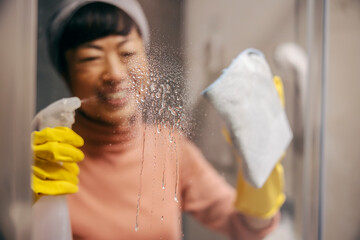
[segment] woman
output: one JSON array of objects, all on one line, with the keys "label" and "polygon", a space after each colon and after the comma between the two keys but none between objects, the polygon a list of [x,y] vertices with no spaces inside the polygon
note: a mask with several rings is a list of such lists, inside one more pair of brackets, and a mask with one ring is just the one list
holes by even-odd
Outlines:
[{"label": "woman", "polygon": [[[75,193],[68,196],[68,202],[74,239],[181,239],[181,211],[188,211],[206,225],[227,235],[232,239],[261,239],[275,228],[279,220],[278,210],[284,201],[283,195],[279,196],[280,201],[273,205],[260,216],[248,214],[253,212],[249,205],[238,204],[234,207],[237,192],[227,184],[206,161],[198,149],[180,133],[177,118],[167,119],[167,128],[144,122],[142,107],[147,95],[158,90],[149,87],[150,79],[147,51],[149,34],[146,20],[138,3],[134,1],[90,1],[80,0],[67,2],[54,18],[49,29],[50,56],[56,68],[65,80],[72,94],[83,100],[82,106],[76,113],[76,120],[72,130],[67,128],[56,128],[34,133],[34,153],[35,157],[33,190],[38,196]],[[69,159],[63,166],[51,163],[60,159],[63,154]],[[53,164],[54,168],[46,177],[38,172],[47,170],[46,164]],[[50,142],[57,142],[57,147],[47,148],[41,146]],[[238,199],[246,199],[246,192],[242,191],[245,196],[237,196]],[[77,180],[78,170],[76,162],[80,168],[79,181]],[[45,156],[54,156],[55,151],[59,159]],[[156,111],[167,110],[162,106]],[[55,172],[65,173],[50,175]],[[178,114],[174,109],[173,116]],[[166,88],[160,93],[165,94]],[[160,101],[161,97],[153,99]],[[83,138],[85,143],[81,148]]]}]

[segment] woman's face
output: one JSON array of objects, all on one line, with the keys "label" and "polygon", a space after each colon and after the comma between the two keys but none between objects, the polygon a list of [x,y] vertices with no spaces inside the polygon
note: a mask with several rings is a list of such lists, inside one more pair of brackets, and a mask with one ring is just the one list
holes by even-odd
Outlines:
[{"label": "woman's face", "polygon": [[131,117],[133,117],[138,109],[140,99],[144,97],[148,79],[148,64],[143,41],[134,27],[127,36],[113,35],[85,43],[74,49],[68,50],[65,54],[67,64],[68,76],[72,93],[83,101],[81,108],[84,113],[90,117],[107,124],[116,124],[118,125],[127,124]]}]

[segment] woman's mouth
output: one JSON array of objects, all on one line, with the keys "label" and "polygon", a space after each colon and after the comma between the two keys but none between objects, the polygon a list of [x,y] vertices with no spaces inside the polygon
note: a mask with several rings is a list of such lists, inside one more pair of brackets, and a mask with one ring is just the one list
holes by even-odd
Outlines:
[{"label": "woman's mouth", "polygon": [[127,104],[129,100],[130,96],[130,93],[128,89],[123,89],[125,90],[120,90],[115,92],[109,93],[103,93],[99,94],[99,99],[107,105],[109,105],[113,107],[121,107]]}]

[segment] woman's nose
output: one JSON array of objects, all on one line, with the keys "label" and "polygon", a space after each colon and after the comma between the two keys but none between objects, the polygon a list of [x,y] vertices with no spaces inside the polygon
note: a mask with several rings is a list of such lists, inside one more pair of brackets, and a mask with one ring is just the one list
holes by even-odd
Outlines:
[{"label": "woman's nose", "polygon": [[117,84],[123,82],[127,77],[126,67],[118,58],[114,57],[108,57],[106,65],[102,76],[102,79],[105,83],[110,84]]}]

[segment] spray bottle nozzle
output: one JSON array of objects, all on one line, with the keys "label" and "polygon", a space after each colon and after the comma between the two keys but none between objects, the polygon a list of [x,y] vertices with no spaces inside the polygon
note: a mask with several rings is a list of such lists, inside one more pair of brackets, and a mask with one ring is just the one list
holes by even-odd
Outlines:
[{"label": "spray bottle nozzle", "polygon": [[50,127],[63,126],[71,128],[72,125],[75,121],[75,110],[81,106],[81,100],[77,97],[71,97],[69,98],[64,98],[57,101],[51,104],[44,109],[39,112],[35,117],[32,123],[32,127],[36,130],[40,130],[46,127]]}]

